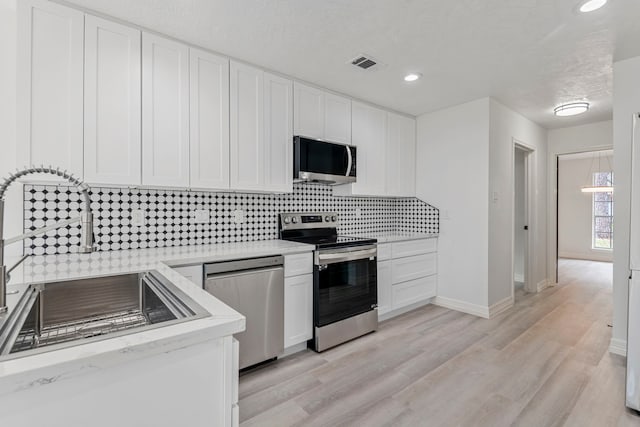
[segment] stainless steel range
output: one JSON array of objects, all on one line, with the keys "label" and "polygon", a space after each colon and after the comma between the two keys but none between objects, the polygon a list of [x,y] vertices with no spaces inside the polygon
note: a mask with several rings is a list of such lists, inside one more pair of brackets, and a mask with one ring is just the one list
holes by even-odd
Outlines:
[{"label": "stainless steel range", "polygon": [[319,352],[376,330],[378,325],[377,306],[377,240],[337,235],[338,214],[334,212],[321,212],[317,213],[280,213],[279,227],[281,239],[315,245],[314,258],[314,335],[308,346]]}]

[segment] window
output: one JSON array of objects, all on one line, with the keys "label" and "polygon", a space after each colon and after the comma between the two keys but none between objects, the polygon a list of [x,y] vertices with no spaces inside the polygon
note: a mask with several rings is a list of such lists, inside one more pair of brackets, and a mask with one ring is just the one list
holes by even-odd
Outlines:
[{"label": "window", "polygon": [[[613,249],[613,192],[595,192],[593,195],[593,249]],[[593,186],[611,186],[613,183],[613,172],[597,172],[593,174]]]}]

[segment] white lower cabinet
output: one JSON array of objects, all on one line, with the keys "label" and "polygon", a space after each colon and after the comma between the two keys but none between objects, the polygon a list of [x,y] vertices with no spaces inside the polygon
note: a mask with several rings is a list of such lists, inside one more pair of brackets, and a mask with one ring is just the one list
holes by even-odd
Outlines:
[{"label": "white lower cabinet", "polygon": [[304,275],[285,278],[284,325],[284,347],[287,348],[306,341],[312,338],[313,334],[313,274]]},{"label": "white lower cabinet", "polygon": [[378,245],[378,317],[388,318],[398,314],[411,305],[428,302],[430,298],[435,297],[437,290],[437,239],[429,238]]},{"label": "white lower cabinet", "polygon": [[388,260],[384,261],[378,262],[377,267],[377,280],[378,314],[383,315],[392,310],[392,261]]},{"label": "white lower cabinet", "polygon": [[435,296],[436,294],[437,276],[433,275],[393,285],[392,288],[392,306],[395,308],[399,308],[422,301]]},{"label": "white lower cabinet", "polygon": [[305,253],[286,255],[284,263],[285,264],[284,299],[284,345],[285,349],[304,342],[312,338],[313,334],[313,259],[312,252]]}]

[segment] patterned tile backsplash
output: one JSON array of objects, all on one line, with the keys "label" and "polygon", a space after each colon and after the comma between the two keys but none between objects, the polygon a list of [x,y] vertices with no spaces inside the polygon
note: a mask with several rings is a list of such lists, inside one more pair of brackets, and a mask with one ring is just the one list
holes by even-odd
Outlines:
[{"label": "patterned tile backsplash", "polygon": [[[290,194],[260,194],[117,188],[91,188],[92,211],[94,215],[94,232],[97,248],[102,251],[262,240],[278,238],[278,214],[282,212],[329,211],[338,212],[340,221],[339,234],[356,234],[388,231],[439,233],[439,210],[417,198],[367,198],[334,196],[331,186],[299,183],[294,185],[294,192]],[[47,185],[24,185],[24,229],[29,231],[79,214],[81,207],[79,195],[74,187]],[[62,254],[76,251],[80,238],[80,225],[74,224],[25,241],[25,255]],[[133,226],[130,220],[134,210],[141,210],[145,217],[145,226]],[[195,210],[209,210],[209,223],[195,223]],[[244,223],[234,223],[234,210],[244,210]]]}]

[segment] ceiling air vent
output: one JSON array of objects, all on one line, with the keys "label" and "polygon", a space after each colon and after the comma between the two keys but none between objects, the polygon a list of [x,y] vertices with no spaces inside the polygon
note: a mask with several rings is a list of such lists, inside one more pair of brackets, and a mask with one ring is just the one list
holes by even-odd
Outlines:
[{"label": "ceiling air vent", "polygon": [[368,70],[377,65],[378,63],[377,61],[367,55],[362,54],[355,57],[352,61],[351,59],[351,64],[365,70]]}]

